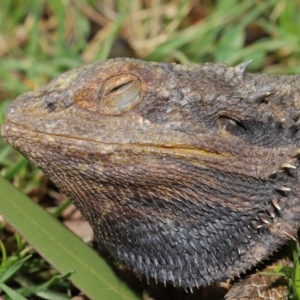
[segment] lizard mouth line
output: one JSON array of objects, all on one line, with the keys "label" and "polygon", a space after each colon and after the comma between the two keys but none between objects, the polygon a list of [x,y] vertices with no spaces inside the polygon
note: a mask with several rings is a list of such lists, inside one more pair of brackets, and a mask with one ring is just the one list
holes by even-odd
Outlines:
[{"label": "lizard mouth line", "polygon": [[156,145],[152,143],[145,143],[129,142],[125,143],[107,142],[99,141],[83,137],[78,138],[76,137],[63,134],[53,134],[38,130],[6,120],[2,126],[1,131],[3,138],[11,144],[16,144],[17,140],[21,139],[26,143],[44,142],[45,144],[50,146],[56,144],[63,140],[66,145],[73,146],[80,148],[83,142],[92,143],[96,144],[98,149],[104,149],[109,152],[120,151],[120,150],[125,151],[127,150],[131,152],[142,153],[158,153],[162,155],[172,155],[183,157],[202,157],[206,156],[220,158],[221,156],[225,158],[231,155],[230,153],[214,151],[209,151],[208,149],[192,146],[194,145],[172,144]]}]

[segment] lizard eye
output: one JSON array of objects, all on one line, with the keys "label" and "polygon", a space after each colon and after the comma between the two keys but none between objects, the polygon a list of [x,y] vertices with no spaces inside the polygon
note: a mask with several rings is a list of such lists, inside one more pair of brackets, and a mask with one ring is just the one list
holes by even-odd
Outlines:
[{"label": "lizard eye", "polygon": [[122,113],[128,111],[134,107],[140,102],[141,98],[141,83],[139,79],[135,75],[129,74],[121,75],[114,76],[106,80],[103,85],[100,94],[100,101],[99,103],[101,111],[105,114],[112,115],[117,115]]}]

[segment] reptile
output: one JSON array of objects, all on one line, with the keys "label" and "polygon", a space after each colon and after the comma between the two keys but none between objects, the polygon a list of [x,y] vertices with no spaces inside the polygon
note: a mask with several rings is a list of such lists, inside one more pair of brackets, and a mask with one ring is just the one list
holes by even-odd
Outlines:
[{"label": "reptile", "polygon": [[[245,72],[248,62],[232,67],[224,63],[209,63],[187,66],[178,64],[149,62],[136,59],[118,58],[85,65],[64,73],[39,90],[21,95],[8,106],[1,131],[4,139],[48,175],[52,180],[73,202],[92,226],[97,240],[115,259],[146,278],[188,289],[214,284],[234,278],[263,262],[290,239],[295,239],[300,223],[299,147],[300,139],[300,76],[273,76],[265,74],[252,74]],[[255,286],[251,276],[246,286],[241,281],[228,292],[227,299],[288,299],[285,291],[278,293],[269,284],[253,293],[247,289]]]}]

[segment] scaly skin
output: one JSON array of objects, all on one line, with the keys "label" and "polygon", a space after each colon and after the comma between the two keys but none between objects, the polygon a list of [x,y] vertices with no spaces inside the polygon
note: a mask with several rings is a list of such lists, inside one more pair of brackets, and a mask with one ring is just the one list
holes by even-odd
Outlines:
[{"label": "scaly skin", "polygon": [[[300,224],[299,145],[298,118],[300,114],[300,76],[244,75],[247,62],[232,69],[224,64],[206,64],[189,67],[164,63],[151,63],[138,60],[122,58],[83,66],[61,75],[39,91],[21,95],[8,107],[2,131],[3,138],[45,172],[78,207],[92,226],[97,240],[117,259],[139,274],[188,289],[215,283],[237,276],[267,258],[289,239],[295,237]],[[231,299],[239,299],[233,291]]]}]

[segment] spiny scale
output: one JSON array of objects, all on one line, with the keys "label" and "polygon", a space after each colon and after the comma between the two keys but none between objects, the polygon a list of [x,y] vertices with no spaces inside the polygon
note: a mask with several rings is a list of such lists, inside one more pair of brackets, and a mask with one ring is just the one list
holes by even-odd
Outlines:
[{"label": "spiny scale", "polygon": [[249,61],[244,62],[240,64],[235,67],[234,68],[237,75],[242,79],[244,75],[245,71],[247,67],[251,62],[253,60],[249,60]]},{"label": "spiny scale", "polygon": [[271,201],[275,208],[280,211],[281,209],[280,205],[279,207],[279,203],[278,199],[274,199]]},{"label": "spiny scale", "polygon": [[296,169],[296,166],[294,165],[292,165],[288,163],[283,163],[281,166],[281,168],[286,169],[284,168],[291,169]]}]

